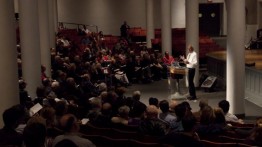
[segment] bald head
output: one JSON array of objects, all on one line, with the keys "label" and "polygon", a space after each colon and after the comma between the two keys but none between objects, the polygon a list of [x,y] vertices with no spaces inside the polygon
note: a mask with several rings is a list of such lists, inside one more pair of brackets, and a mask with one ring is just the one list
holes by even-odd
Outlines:
[{"label": "bald head", "polygon": [[64,131],[68,132],[72,132],[80,130],[79,129],[79,127],[77,123],[77,118],[72,114],[66,114],[62,116],[60,120],[60,124]]},{"label": "bald head", "polygon": [[149,105],[146,110],[146,114],[148,118],[157,118],[158,116],[158,108],[154,105]]},{"label": "bald head", "polygon": [[194,51],[194,49],[192,45],[188,45],[188,50],[190,53]]}]

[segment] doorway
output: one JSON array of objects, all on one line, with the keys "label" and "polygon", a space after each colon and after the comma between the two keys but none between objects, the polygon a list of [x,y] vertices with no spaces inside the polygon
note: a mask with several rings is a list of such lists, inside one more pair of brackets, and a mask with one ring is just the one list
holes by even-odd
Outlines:
[{"label": "doorway", "polygon": [[223,5],[222,3],[214,3],[210,4],[200,4],[199,7],[199,29],[200,33],[203,33],[210,36],[219,36],[220,34],[221,15],[222,14],[221,12]]}]

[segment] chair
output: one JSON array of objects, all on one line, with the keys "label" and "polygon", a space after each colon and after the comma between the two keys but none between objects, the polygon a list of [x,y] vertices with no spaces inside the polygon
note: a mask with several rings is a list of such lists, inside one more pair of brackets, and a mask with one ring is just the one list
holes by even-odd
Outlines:
[{"label": "chair", "polygon": [[112,128],[110,132],[110,133],[109,137],[117,139],[137,139],[138,133],[136,132],[126,131],[113,128]]},{"label": "chair", "polygon": [[216,142],[205,140],[201,140],[201,143],[206,147],[237,147],[237,143],[222,143]]},{"label": "chair", "polygon": [[135,140],[131,139],[132,140],[129,140],[130,147],[171,147],[171,145],[156,143],[148,143]]},{"label": "chair", "polygon": [[231,142],[238,143],[242,143],[246,140],[244,139],[237,138],[226,136],[221,135],[221,136],[216,137],[220,139],[218,140],[224,141],[222,142],[233,143]]},{"label": "chair", "polygon": [[89,123],[85,124],[87,125],[80,125],[80,132],[87,135],[103,135],[105,136],[110,135],[111,128],[104,128],[96,127]]},{"label": "chair", "polygon": [[115,146],[120,147],[128,147],[130,146],[129,141],[128,139],[115,139],[101,135],[88,135],[82,134],[82,137],[88,139],[94,143],[97,147],[117,147]]}]

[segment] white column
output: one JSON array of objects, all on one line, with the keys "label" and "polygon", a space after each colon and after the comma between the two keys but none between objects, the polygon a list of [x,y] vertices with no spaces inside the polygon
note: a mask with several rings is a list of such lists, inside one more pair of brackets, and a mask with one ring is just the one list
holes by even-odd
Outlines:
[{"label": "white column", "polygon": [[49,17],[48,15],[49,19],[49,30],[50,42],[50,46],[51,48],[55,48],[56,44],[55,37],[57,29],[57,27],[55,25],[55,19],[54,6],[55,2],[53,2],[57,0],[48,0],[48,7]]},{"label": "white column", "polygon": [[161,35],[162,49],[162,53],[163,55],[165,51],[168,51],[171,55],[172,51],[172,45],[171,22],[171,5],[170,0],[161,0],[161,20],[162,24],[161,29]]},{"label": "white column", "polygon": [[57,33],[58,28],[57,30],[58,26],[58,9],[57,0],[53,0],[54,6],[53,13],[54,11],[54,22],[55,32]]},{"label": "white column", "polygon": [[[16,56],[17,58],[16,46],[15,27],[14,6],[14,1],[10,0],[1,0],[0,3],[0,53],[1,51],[0,58],[0,67],[2,70],[1,74],[0,79],[2,82],[2,86],[0,86],[0,91],[1,95],[0,102],[1,106],[0,107],[0,113],[2,117],[3,112],[8,108],[16,104],[19,104],[19,100],[18,79],[18,72],[17,61]],[[2,128],[3,124],[2,118],[1,116],[0,122],[0,128]]]},{"label": "white column", "polygon": [[262,27],[262,1],[260,0],[258,0],[257,3],[257,19],[258,29],[261,29]]},{"label": "white column", "polygon": [[46,71],[45,72],[48,77],[51,77],[51,60],[50,47],[51,49],[49,35],[49,28],[48,5],[48,1],[46,0],[38,0],[39,16],[39,25],[40,37],[40,41],[41,59],[41,64],[46,67]]},{"label": "white column", "polygon": [[27,84],[27,90],[29,94],[32,98],[35,98],[36,94],[36,87],[40,85],[41,85],[41,64],[40,59],[41,61],[40,50],[39,28],[38,17],[38,1],[34,0],[20,0],[19,2],[20,18],[20,23],[19,21],[20,29],[21,46],[22,54],[22,64],[23,78],[26,80]]},{"label": "white column", "polygon": [[147,41],[147,48],[152,48],[151,38],[152,39],[154,39],[154,18],[153,14],[154,2],[153,0],[147,0],[146,3],[146,7],[147,11],[146,14],[147,22],[146,20],[147,28],[147,37],[146,35]]},{"label": "white column", "polygon": [[183,28],[187,27],[185,25],[186,22],[185,18],[186,20],[185,13],[186,13],[185,10],[185,0],[171,0],[171,24],[172,24],[171,28]]},{"label": "white column", "polygon": [[245,54],[244,56],[245,50],[244,46],[245,36],[245,0],[227,0],[226,2],[228,14],[227,27],[228,27],[227,40],[227,60],[226,58],[227,64],[227,90],[226,99],[229,101],[230,105],[230,112],[234,114],[244,114],[244,108],[245,86]]},{"label": "white column", "polygon": [[225,3],[223,3],[223,7],[224,5],[223,10],[223,26],[221,35],[227,35],[227,8]]},{"label": "white column", "polygon": [[[194,48],[195,52],[197,53],[198,59],[198,65],[196,69],[194,80],[194,83],[197,88],[199,85],[199,16],[198,18],[199,10],[199,2],[196,0],[186,0],[186,47],[189,45],[191,44]],[[186,52],[188,52],[187,48],[186,48]]]}]

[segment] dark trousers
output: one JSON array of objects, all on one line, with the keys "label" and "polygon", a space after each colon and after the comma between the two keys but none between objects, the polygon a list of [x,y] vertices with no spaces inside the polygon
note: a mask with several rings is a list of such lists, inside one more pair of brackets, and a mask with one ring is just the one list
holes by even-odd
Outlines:
[{"label": "dark trousers", "polygon": [[195,70],[195,68],[188,68],[188,82],[189,86],[188,84],[189,88],[189,93],[191,97],[196,98],[196,95],[194,82]]}]

